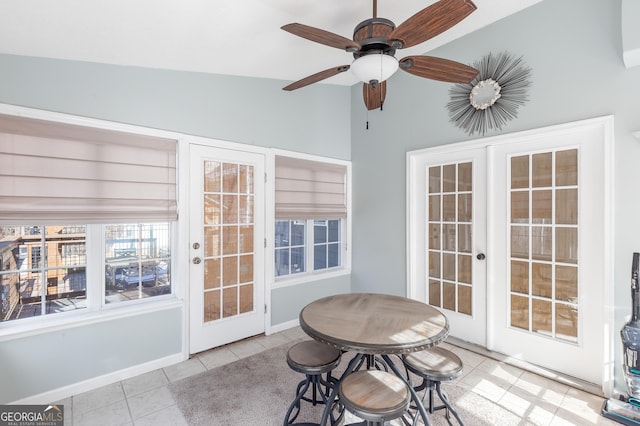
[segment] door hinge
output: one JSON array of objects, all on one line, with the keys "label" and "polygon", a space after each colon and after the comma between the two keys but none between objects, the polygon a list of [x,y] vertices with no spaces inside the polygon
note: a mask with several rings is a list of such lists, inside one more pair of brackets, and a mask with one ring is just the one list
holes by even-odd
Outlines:
[{"label": "door hinge", "polygon": [[268,239],[264,238],[264,248],[267,248],[267,240]]},{"label": "door hinge", "polygon": [[265,171],[264,177],[264,181],[266,184],[268,180],[267,178],[267,174]]},{"label": "door hinge", "polygon": [[267,311],[267,306],[265,303],[264,308],[264,312],[266,315]]}]

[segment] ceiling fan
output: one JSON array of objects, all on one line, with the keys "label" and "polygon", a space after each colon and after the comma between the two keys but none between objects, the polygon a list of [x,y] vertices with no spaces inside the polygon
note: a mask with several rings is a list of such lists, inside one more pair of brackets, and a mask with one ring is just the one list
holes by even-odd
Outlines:
[{"label": "ceiling fan", "polygon": [[382,107],[386,94],[386,81],[398,68],[420,77],[452,83],[468,83],[479,74],[477,70],[467,65],[450,60],[429,56],[408,56],[399,60],[394,57],[396,50],[414,46],[432,38],[452,27],[476,10],[475,4],[470,0],[440,0],[418,12],[396,27],[391,20],[377,17],[377,0],[373,0],[373,17],[363,21],[354,27],[353,40],[331,32],[298,23],[285,24],[282,29],[293,34],[318,43],[350,52],[354,57],[352,64],[342,65],[324,70],[297,81],[283,88],[283,90],[292,91],[334,76],[350,69],[363,83],[363,94],[364,102],[368,110]]}]

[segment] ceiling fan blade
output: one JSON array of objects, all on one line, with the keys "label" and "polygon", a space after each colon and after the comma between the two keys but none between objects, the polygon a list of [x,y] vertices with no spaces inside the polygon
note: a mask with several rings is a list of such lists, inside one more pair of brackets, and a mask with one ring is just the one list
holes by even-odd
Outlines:
[{"label": "ceiling fan blade", "polygon": [[290,91],[295,90],[320,81],[338,74],[349,70],[350,65],[341,65],[343,66],[334,67],[314,74],[297,81],[283,88],[283,90]]},{"label": "ceiling fan blade", "polygon": [[320,29],[297,23],[292,23],[280,27],[284,30],[293,34],[312,41],[325,45],[348,51],[355,51],[360,50],[361,46],[356,42],[343,36]]},{"label": "ceiling fan blade", "polygon": [[372,109],[382,108],[386,95],[386,81],[384,81],[375,85],[363,83],[363,97],[365,105],[368,110],[374,110]]},{"label": "ceiling fan blade", "polygon": [[445,82],[460,83],[468,83],[476,77],[478,73],[476,69],[458,62],[446,59],[436,57],[419,55],[417,56],[409,56],[400,60],[400,68],[414,75],[421,77]]},{"label": "ceiling fan blade", "polygon": [[471,0],[440,0],[413,15],[392,31],[388,38],[390,45],[395,48],[407,48],[419,44],[436,36],[457,24],[477,9],[475,5]]}]

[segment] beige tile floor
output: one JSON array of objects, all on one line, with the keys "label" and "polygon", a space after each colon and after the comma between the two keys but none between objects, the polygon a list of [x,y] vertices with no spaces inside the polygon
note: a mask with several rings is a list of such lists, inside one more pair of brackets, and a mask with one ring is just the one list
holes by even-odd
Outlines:
[{"label": "beige tile floor", "polygon": [[[182,379],[306,336],[300,329],[296,327],[270,336],[262,336],[201,353],[184,362],[151,372],[68,398],[57,403],[64,404],[66,425],[80,426],[151,425],[188,425],[168,389],[168,384]],[[450,349],[459,355],[465,366],[463,374],[458,380],[458,384],[470,393],[475,393],[498,403],[526,420],[525,424],[558,426],[563,425],[616,425],[599,415],[603,399],[594,395],[461,348],[443,343]],[[278,424],[280,419],[273,423]]]}]

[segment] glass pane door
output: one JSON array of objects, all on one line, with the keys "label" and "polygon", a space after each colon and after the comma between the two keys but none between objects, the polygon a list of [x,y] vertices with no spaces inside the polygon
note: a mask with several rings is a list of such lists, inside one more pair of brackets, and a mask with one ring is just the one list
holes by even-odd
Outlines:
[{"label": "glass pane door", "polygon": [[254,271],[253,267],[254,213],[253,209],[254,203],[254,166],[248,165],[208,160],[204,160],[204,191],[203,195],[204,215],[204,290],[204,321],[209,322],[253,311]]},{"label": "glass pane door", "polygon": [[473,162],[462,162],[428,167],[428,300],[431,305],[466,315],[472,315],[473,286],[472,261],[473,242],[472,235],[473,190]]},{"label": "glass pane door", "polygon": [[409,294],[443,310],[449,320],[451,336],[508,356],[595,383],[612,386],[612,358],[606,347],[606,337],[614,328],[607,311],[613,304],[610,270],[612,266],[611,239],[612,196],[610,192],[612,162],[613,118],[606,117],[447,146],[435,147],[409,153],[407,157],[408,189],[408,272]]},{"label": "glass pane door", "polygon": [[486,206],[486,150],[482,148],[447,151],[439,147],[432,150],[419,151],[409,157],[408,165],[410,196],[408,201],[409,295],[443,311],[448,318],[450,335],[464,341],[484,346],[486,342],[487,307],[486,303],[487,263],[485,256],[487,247]]},{"label": "glass pane door", "polygon": [[190,146],[190,199],[191,205],[189,254],[190,264],[190,314],[190,352],[194,353],[262,333],[265,329],[264,260],[264,156],[260,154],[207,147],[194,144]]},{"label": "glass pane door", "polygon": [[510,158],[510,254],[510,326],[520,329],[569,342],[578,342],[579,305],[578,270],[578,222],[579,216],[578,189],[578,149],[570,149],[514,156]]},{"label": "glass pane door", "polygon": [[610,376],[606,371],[604,336],[612,330],[606,319],[611,279],[605,278],[605,265],[611,253],[607,248],[610,234],[606,212],[610,203],[606,194],[605,147],[607,120],[590,120],[505,136],[504,142],[488,146],[488,158],[492,172],[489,181],[488,225],[491,238],[489,243],[491,259],[489,274],[491,285],[488,301],[494,304],[490,307],[488,349],[594,383],[601,384]]}]

